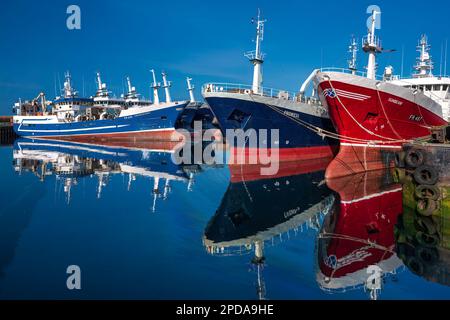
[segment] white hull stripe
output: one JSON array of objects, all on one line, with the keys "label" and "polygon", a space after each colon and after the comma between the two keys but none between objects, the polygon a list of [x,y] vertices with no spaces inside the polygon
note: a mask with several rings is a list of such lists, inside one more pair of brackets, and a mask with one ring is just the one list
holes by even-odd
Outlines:
[{"label": "white hull stripe", "polygon": [[361,95],[345,91],[336,89],[336,94],[341,97],[345,97],[346,98],[360,101],[364,101],[370,98],[370,96]]},{"label": "white hull stripe", "polygon": [[372,97],[370,96],[347,91],[340,89],[335,89],[336,93],[346,94],[347,95],[356,97],[361,98],[365,98],[367,99]]},{"label": "white hull stripe", "polygon": [[[158,129],[139,130],[131,131],[111,132],[100,133],[96,133],[94,134],[105,135],[119,134],[138,133],[145,132],[166,131],[175,131],[175,128],[162,128]],[[45,135],[27,136],[24,138],[30,138],[49,137],[63,137],[68,136],[68,137],[72,136],[76,136],[93,135],[92,133],[78,133],[80,134],[66,135],[63,134],[59,135]]]},{"label": "white hull stripe", "polygon": [[120,128],[124,127],[129,126],[128,124],[124,125],[102,126],[104,127],[83,128],[77,129],[58,129],[60,130],[55,129],[43,130],[25,129],[21,129],[22,125],[22,123],[21,123],[18,129],[18,131],[23,132],[44,132],[51,133],[55,132],[59,133],[70,132],[78,132],[87,131],[100,130],[111,129]]},{"label": "white hull stripe", "polygon": [[361,198],[347,201],[342,201],[341,199],[341,204],[350,204],[362,201],[367,200],[374,198],[379,197],[386,194],[400,192],[402,191],[402,187],[379,193],[372,194]]},{"label": "white hull stripe", "polygon": [[[117,153],[117,151],[109,151],[93,148],[96,147],[103,147],[111,149],[118,148],[124,148],[126,147],[106,146],[101,145],[89,144],[77,143],[76,145],[64,144],[39,143],[34,142],[19,142],[19,147],[22,151],[22,146],[29,146],[36,147],[34,146],[49,147],[55,147],[74,150],[79,150],[93,152],[101,154],[112,155],[125,157],[129,154],[125,153]],[[175,152],[171,150],[155,149],[144,149],[130,148],[131,149],[136,151],[137,150],[141,151],[144,150],[150,152],[157,153],[169,153],[171,154]],[[39,140],[42,141],[44,140]]]},{"label": "white hull stripe", "polygon": [[401,146],[389,145],[371,144],[362,144],[346,143],[344,142],[339,144],[342,146],[350,146],[355,147],[374,148],[383,148],[396,149],[400,149],[403,147]]},{"label": "white hull stripe", "polygon": [[77,150],[84,151],[93,152],[106,155],[110,155],[124,157],[128,155],[125,153],[109,152],[105,150],[102,150],[85,147],[69,145],[60,144],[40,143],[36,143],[20,142],[18,145],[21,150],[25,147],[30,146],[51,147],[66,148],[64,149]]}]

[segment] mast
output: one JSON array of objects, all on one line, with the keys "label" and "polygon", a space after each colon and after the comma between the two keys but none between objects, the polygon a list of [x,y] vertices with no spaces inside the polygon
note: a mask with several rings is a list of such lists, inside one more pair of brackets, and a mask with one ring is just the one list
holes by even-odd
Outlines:
[{"label": "mast", "polygon": [[262,94],[262,82],[263,84],[262,66],[265,55],[261,51],[261,42],[263,41],[264,29],[264,24],[267,20],[261,20],[260,15],[260,11],[258,8],[258,12],[256,24],[256,33],[255,50],[245,53],[245,55],[250,61],[254,65],[253,77],[252,90],[254,94]]},{"label": "mast", "polygon": [[63,88],[65,98],[70,98],[75,96],[76,94],[77,93],[73,90],[71,82],[71,76],[68,70],[65,73],[64,90]]},{"label": "mast", "polygon": [[381,53],[382,51],[380,40],[375,35],[377,16],[381,15],[381,12],[374,10],[372,12],[371,26],[368,30],[367,37],[363,38],[363,51],[369,54],[367,69],[367,78],[372,79],[376,79],[376,54]]},{"label": "mast", "polygon": [[106,83],[104,83],[102,82],[100,72],[96,72],[97,91],[96,96],[99,97],[107,97],[108,95],[107,86],[106,88]]},{"label": "mast", "polygon": [[193,103],[197,101],[195,101],[194,92],[193,94],[194,87],[191,83],[192,78],[187,77],[186,80],[187,80],[187,84],[190,98],[190,102]]},{"label": "mast", "polygon": [[134,100],[138,99],[138,95],[136,91],[136,88],[132,86],[131,81],[129,76],[126,77],[128,91],[125,97],[128,100]]},{"label": "mast", "polygon": [[159,100],[158,89],[160,88],[161,84],[156,82],[156,78],[154,69],[149,70],[152,72],[153,78],[153,82],[151,85],[151,86],[153,89],[153,102],[156,106],[157,105],[160,103]]},{"label": "mast", "polygon": [[134,90],[133,89],[132,84],[131,86],[131,81],[129,76],[127,76],[126,79],[127,80],[128,94],[132,94]]},{"label": "mast", "polygon": [[417,57],[417,62],[414,68],[417,72],[412,76],[415,78],[433,77],[432,70],[434,69],[434,65],[430,53],[431,46],[428,43],[428,38],[424,33],[419,41],[417,48],[417,50],[420,54],[418,58]]},{"label": "mast", "polygon": [[164,72],[162,72],[163,83],[163,87],[165,91],[166,101],[166,103],[170,103],[172,101],[171,98],[169,89],[171,85],[171,82],[169,81],[167,81],[167,74]]},{"label": "mast", "polygon": [[354,36],[352,36],[351,41],[349,47],[349,51],[347,52],[351,53],[350,59],[348,61],[348,65],[350,71],[351,69],[352,74],[355,75],[357,70],[357,53],[358,49],[356,40]]}]

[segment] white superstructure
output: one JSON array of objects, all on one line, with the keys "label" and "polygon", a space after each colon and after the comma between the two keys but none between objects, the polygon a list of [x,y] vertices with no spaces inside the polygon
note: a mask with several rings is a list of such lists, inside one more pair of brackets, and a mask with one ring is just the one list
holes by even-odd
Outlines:
[{"label": "white superstructure", "polygon": [[448,121],[450,120],[450,77],[441,75],[437,76],[433,74],[434,65],[430,53],[431,46],[428,43],[428,39],[426,35],[422,35],[417,48],[419,55],[417,59],[417,63],[414,67],[416,72],[409,78],[402,79],[397,76],[393,76],[390,82],[397,85],[421,91],[426,95],[442,106],[442,113],[444,118]]},{"label": "white superstructure", "polygon": [[92,97],[94,107],[108,108],[115,109],[122,109],[125,105],[125,100],[122,98],[112,98],[110,95],[111,92],[108,89],[106,83],[102,82],[100,72],[96,72],[97,91],[94,97]]}]

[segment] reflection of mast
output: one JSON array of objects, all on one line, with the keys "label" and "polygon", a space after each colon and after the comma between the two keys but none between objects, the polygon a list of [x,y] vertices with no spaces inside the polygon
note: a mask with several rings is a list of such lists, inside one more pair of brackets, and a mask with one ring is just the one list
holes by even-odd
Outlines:
[{"label": "reflection of mast", "polygon": [[153,199],[152,212],[156,212],[156,203],[157,197],[158,197],[160,193],[159,188],[159,177],[156,176],[154,179],[153,195],[154,195]]},{"label": "reflection of mast", "polygon": [[169,184],[170,180],[168,179],[166,179],[164,187],[163,198],[165,200],[166,200],[169,193],[171,189]]},{"label": "reflection of mast", "polygon": [[257,289],[258,299],[261,300],[265,300],[266,292],[264,279],[262,273],[262,271],[264,267],[265,258],[263,248],[264,250],[264,242],[262,241],[257,241],[254,243],[255,249],[255,255],[252,260],[252,264],[256,266],[257,270]]},{"label": "reflection of mast", "polygon": [[102,190],[105,185],[106,187],[106,176],[103,172],[99,172],[101,173],[98,173],[98,179],[97,194],[97,198],[100,199],[101,197]]},{"label": "reflection of mast", "polygon": [[132,180],[133,181],[137,180],[136,179],[135,175],[131,173],[129,173],[129,178],[127,187],[127,191],[130,191],[131,187]]},{"label": "reflection of mast", "polygon": [[189,191],[189,192],[193,190],[193,186],[195,182],[194,180],[194,176],[193,172],[190,172],[189,174],[189,178],[187,187],[187,191]]},{"label": "reflection of mast", "polygon": [[64,191],[66,194],[66,198],[67,204],[69,204],[71,199],[71,193],[72,179],[70,178],[68,178],[64,180]]}]

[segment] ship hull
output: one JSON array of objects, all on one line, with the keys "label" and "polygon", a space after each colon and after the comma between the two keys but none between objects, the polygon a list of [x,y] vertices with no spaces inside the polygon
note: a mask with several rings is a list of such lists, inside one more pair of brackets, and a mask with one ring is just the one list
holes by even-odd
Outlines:
[{"label": "ship hull", "polygon": [[[251,155],[256,155],[262,147],[268,150],[269,155],[273,153],[274,148],[278,154],[280,161],[307,160],[333,156],[337,152],[338,146],[337,141],[322,137],[299,123],[307,123],[313,127],[334,131],[332,123],[328,116],[313,112],[309,113],[300,111],[298,107],[307,106],[303,104],[297,104],[297,108],[283,105],[279,99],[237,94],[224,94],[220,95],[205,95],[205,99],[213,112],[218,121],[221,132],[227,139],[227,133],[240,129],[250,136],[243,145],[236,141],[227,141],[231,150],[232,160],[243,156],[246,160]],[[252,133],[256,136],[257,145],[250,145]],[[278,137],[272,137],[273,130],[278,130]]]},{"label": "ship hull", "polygon": [[317,281],[322,289],[332,291],[339,290],[343,291],[365,285],[367,281],[370,266],[379,266],[386,274],[393,272],[402,265],[401,261],[394,253],[395,244],[394,233],[394,227],[402,210],[402,186],[394,182],[391,172],[387,170],[372,171],[354,175],[327,180],[327,186],[336,192],[336,205],[330,214],[326,217],[321,230],[321,234],[317,239]]},{"label": "ship hull", "polygon": [[435,102],[421,93],[414,92],[409,89],[352,75],[329,72],[325,74],[320,72],[317,77],[319,94],[324,105],[328,106],[330,117],[340,138],[340,149],[335,159],[327,169],[326,178],[338,177],[370,170],[377,170],[392,167],[395,152],[401,149],[401,145],[409,140],[425,137],[430,135],[432,127],[445,125],[447,122],[443,119],[440,106]]},{"label": "ship hull", "polygon": [[14,121],[14,131],[20,136],[25,137],[55,139],[79,141],[87,142],[92,141],[136,140],[167,141],[177,141],[181,139],[181,135],[178,135],[175,131],[176,122],[184,108],[187,104],[183,103],[156,109],[146,112],[133,114],[112,119],[71,122],[56,122],[34,121],[21,118],[21,121]]}]

